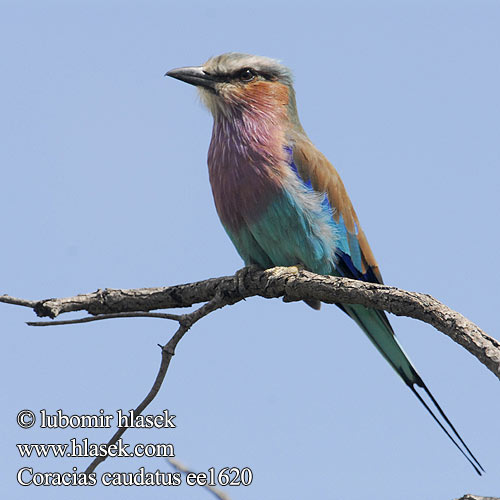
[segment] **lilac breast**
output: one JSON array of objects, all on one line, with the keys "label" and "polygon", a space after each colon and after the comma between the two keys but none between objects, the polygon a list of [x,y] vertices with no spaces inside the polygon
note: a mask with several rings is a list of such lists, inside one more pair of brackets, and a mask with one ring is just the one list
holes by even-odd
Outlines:
[{"label": "lilac breast", "polygon": [[217,211],[221,220],[226,229],[233,231],[258,220],[269,204],[283,190],[280,173],[285,157],[283,146],[283,135],[278,127],[269,126],[265,121],[245,120],[244,116],[232,117],[230,121],[225,117],[220,117],[215,120],[208,156],[209,175]]}]

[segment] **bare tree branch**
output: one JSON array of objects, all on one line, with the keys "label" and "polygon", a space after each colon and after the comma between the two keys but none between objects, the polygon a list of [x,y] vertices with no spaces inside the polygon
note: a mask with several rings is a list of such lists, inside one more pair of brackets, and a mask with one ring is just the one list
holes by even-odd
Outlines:
[{"label": "bare tree branch", "polygon": [[[36,301],[16,298],[6,295],[0,296],[0,302],[32,308],[38,316],[54,318],[63,313],[85,311],[94,316],[70,320],[43,322],[29,322],[29,326],[43,326],[82,323],[124,317],[152,317],[178,321],[178,329],[166,344],[161,346],[161,360],[159,369],[151,389],[134,411],[138,417],[153,400],[161,388],[178,343],[194,324],[208,314],[227,305],[231,305],[248,297],[259,296],[270,298],[282,297],[284,301],[314,300],[329,303],[361,304],[367,307],[384,310],[400,316],[415,318],[430,324],[464,347],[500,379],[500,342],[490,337],[477,326],[460,314],[452,310],[429,295],[407,291],[392,287],[343,278],[317,275],[295,267],[288,268],[279,267],[263,271],[253,268],[245,268],[239,271],[235,275],[168,287],[121,290],[107,289],[67,298],[54,298]],[[202,306],[187,314],[151,313],[150,310],[188,307],[205,302]],[[89,475],[107,457],[99,456],[91,462],[85,472]],[[108,442],[108,446],[115,444],[128,428],[119,428]],[[500,500],[496,498],[465,495],[460,500]],[[220,500],[228,498],[224,492],[209,489]],[[190,471],[181,464],[171,460],[172,465],[182,472]]]},{"label": "bare tree branch", "polygon": [[128,313],[148,312],[152,310],[186,307],[199,303],[211,301],[218,294],[224,306],[252,296],[271,298],[282,297],[284,301],[317,300],[327,303],[341,303],[358,304],[387,311],[399,316],[407,316],[430,324],[466,349],[500,379],[500,342],[489,336],[476,325],[429,295],[406,291],[392,287],[343,278],[317,275],[301,269],[278,267],[264,271],[252,268],[245,268],[234,275],[185,284],[166,287],[122,290],[106,289],[73,297],[47,299],[38,301],[19,299],[5,295],[0,297],[0,302],[32,308],[38,316],[56,318],[59,314],[83,310],[93,315],[121,315]]}]

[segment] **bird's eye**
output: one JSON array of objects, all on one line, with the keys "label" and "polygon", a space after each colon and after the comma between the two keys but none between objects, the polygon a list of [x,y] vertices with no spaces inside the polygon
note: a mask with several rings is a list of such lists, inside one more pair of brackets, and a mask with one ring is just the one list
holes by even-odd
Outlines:
[{"label": "bird's eye", "polygon": [[238,77],[241,81],[245,82],[249,82],[253,80],[254,79],[256,75],[254,71],[250,68],[244,68],[238,73]]}]

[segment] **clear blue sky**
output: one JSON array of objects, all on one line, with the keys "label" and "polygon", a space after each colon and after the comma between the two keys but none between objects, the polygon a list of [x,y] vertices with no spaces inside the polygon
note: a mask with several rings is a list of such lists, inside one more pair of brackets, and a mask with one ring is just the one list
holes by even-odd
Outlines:
[{"label": "clear blue sky", "polygon": [[[388,284],[432,294],[498,338],[500,139],[500,5],[498,1],[273,2],[63,1],[0,1],[1,99],[0,137],[2,238],[0,249],[0,292],[33,299],[87,292],[106,287],[125,288],[174,284],[233,273],[242,264],[217,219],[207,178],[206,159],[212,119],[202,108],[192,87],[162,76],[169,68],[200,64],[213,55],[234,50],[279,58],[294,70],[300,117],[309,135],[340,171]],[[398,335],[423,377],[488,472],[479,479],[351,320],[333,306],[316,312],[303,305],[255,298],[206,318],[181,342],[164,386],[148,412],[157,413],[168,407],[177,417],[175,430],[127,432],[124,442],[173,442],[179,459],[199,471],[230,466],[253,468],[253,485],[229,490],[233,499],[320,499],[449,500],[467,493],[500,496],[500,399],[498,380],[462,348],[426,324],[403,318],[391,318]],[[110,431],[21,430],[14,419],[22,408],[79,414],[133,408],[151,386],[159,361],[158,343],[166,342],[176,325],[160,320],[122,320],[47,329],[28,328],[23,322],[34,319],[29,310],[1,304],[3,406],[0,435],[4,460],[1,488],[4,498],[65,499],[209,499],[209,493],[196,488],[22,488],[14,482],[18,468],[31,465],[36,471],[68,471],[75,464],[83,471],[88,459],[20,459],[14,443],[63,443],[73,437],[106,442]],[[109,459],[97,471],[170,470],[162,459]]]}]

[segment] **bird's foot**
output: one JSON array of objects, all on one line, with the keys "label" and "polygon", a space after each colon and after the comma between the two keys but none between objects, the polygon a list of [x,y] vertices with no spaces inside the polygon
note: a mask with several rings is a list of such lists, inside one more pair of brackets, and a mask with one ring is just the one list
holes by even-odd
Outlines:
[{"label": "bird's foot", "polygon": [[[291,272],[297,275],[304,271],[305,267],[301,264],[290,266],[286,268],[280,268],[282,269],[286,269],[287,272]],[[302,300],[308,305],[315,310],[319,310],[321,307],[321,302],[316,300]],[[292,302],[296,302],[300,300],[290,296],[284,295],[282,301],[286,303]]]},{"label": "bird's foot", "polygon": [[[291,266],[279,268],[278,267],[279,271],[277,272],[286,272],[287,274],[291,272],[292,273],[296,275],[300,274],[301,271],[304,270],[304,266],[301,264],[297,264]],[[285,294],[282,298],[282,301],[286,303],[295,302],[299,301],[300,300],[289,296]]]},{"label": "bird's foot", "polygon": [[279,277],[285,274],[293,273],[298,275],[301,271],[306,270],[304,266],[300,264],[295,264],[297,265],[287,266],[277,266],[273,268],[266,270],[266,274],[267,273],[271,274],[269,275],[275,277]]},{"label": "bird's foot", "polygon": [[[296,275],[298,275],[304,268],[302,265],[298,264],[296,265],[287,267],[281,269],[287,273],[291,273],[290,272]],[[285,303],[297,302],[301,299],[297,299],[286,294],[286,291],[285,294],[282,298],[282,301]]]}]

